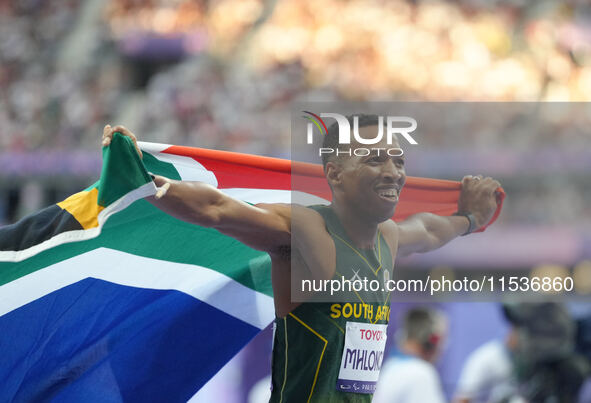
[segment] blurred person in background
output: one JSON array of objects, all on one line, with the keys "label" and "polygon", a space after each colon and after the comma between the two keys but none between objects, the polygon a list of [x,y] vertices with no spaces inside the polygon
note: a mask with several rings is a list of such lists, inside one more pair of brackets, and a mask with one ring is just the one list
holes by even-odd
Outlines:
[{"label": "blurred person in background", "polygon": [[517,336],[515,329],[511,328],[504,340],[498,339],[491,340],[480,346],[469,355],[464,364],[459,378],[454,403],[483,403],[495,401],[491,396],[511,394],[516,389],[512,374],[511,351],[515,348]]},{"label": "blurred person in background", "polygon": [[438,359],[443,348],[447,326],[447,321],[441,312],[428,308],[413,308],[406,312],[397,335],[398,336],[397,345],[390,357],[383,364],[376,392],[373,399],[373,403],[413,403],[418,402],[443,403],[445,400],[439,377],[434,365]]},{"label": "blurred person in background", "polygon": [[524,303],[512,305],[506,304],[504,308],[506,316],[513,326],[517,334],[515,347],[512,355],[513,371],[517,380],[518,389],[515,395],[522,397],[529,402],[535,403],[539,402],[544,403],[558,402],[563,403],[577,402],[580,389],[589,373],[588,364],[584,358],[575,352],[575,335],[576,329],[575,322],[563,304],[550,303]]},{"label": "blurred person in background", "polygon": [[575,337],[575,323],[564,306],[557,303],[526,303],[504,304],[503,311],[507,320],[512,327],[505,341],[494,340],[485,344],[474,351],[467,360],[459,380],[456,395],[456,403],[518,403],[522,402],[537,403],[554,403],[589,402],[579,398],[579,391],[589,373],[588,362],[574,351]]},{"label": "blurred person in background", "polygon": [[[575,348],[576,352],[586,359],[587,365],[591,367],[591,315],[588,310],[591,306],[587,303],[577,303],[578,307],[582,308],[583,312],[575,312],[572,302],[569,306],[570,311],[576,319],[577,329],[576,346]],[[591,402],[591,374],[587,374],[587,378],[583,386],[582,385],[579,401],[581,403]]]},{"label": "blurred person in background", "polygon": [[248,403],[268,403],[270,399],[271,395],[271,381],[272,383],[271,375],[269,374],[255,383],[248,393]]}]

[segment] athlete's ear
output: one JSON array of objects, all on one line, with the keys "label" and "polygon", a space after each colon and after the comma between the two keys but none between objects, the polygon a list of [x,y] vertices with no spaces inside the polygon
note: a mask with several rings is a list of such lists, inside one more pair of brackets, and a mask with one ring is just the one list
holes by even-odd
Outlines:
[{"label": "athlete's ear", "polygon": [[342,167],[340,163],[336,161],[328,161],[325,167],[325,175],[330,186],[332,188],[339,185],[341,181],[341,177]]}]

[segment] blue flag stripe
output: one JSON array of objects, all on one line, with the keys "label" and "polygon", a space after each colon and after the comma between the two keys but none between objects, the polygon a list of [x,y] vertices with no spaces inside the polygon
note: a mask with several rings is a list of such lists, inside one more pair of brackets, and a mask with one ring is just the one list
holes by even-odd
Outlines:
[{"label": "blue flag stripe", "polygon": [[96,279],[86,279],[56,291],[20,308],[0,317],[0,349],[3,353],[3,361],[13,364],[0,366],[0,379],[4,379],[0,392],[0,401],[31,401],[55,399],[76,402],[84,395],[87,401],[125,401],[134,402],[157,401],[180,402],[188,399],[260,330],[181,292],[145,289],[119,285]]}]

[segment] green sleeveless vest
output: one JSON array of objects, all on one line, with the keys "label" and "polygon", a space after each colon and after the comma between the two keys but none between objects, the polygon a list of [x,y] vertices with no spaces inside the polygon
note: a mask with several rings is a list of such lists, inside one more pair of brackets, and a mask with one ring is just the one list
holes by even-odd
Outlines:
[{"label": "green sleeveless vest", "polygon": [[[351,302],[331,303],[303,303],[284,318],[276,318],[275,326],[272,367],[272,394],[270,402],[291,403],[316,402],[326,403],[337,402],[371,402],[373,393],[355,393],[352,388],[359,390],[357,384],[341,386],[339,375],[345,342],[345,334],[348,322],[355,322],[363,324],[387,324],[390,310],[389,293],[381,288],[377,291],[362,290],[355,293],[355,300]],[[385,279],[391,278],[393,268],[391,252],[380,232],[374,249],[357,249],[347,236],[337,216],[329,206],[311,206],[324,218],[327,229],[334,241],[336,249],[336,270],[335,279],[358,277],[378,280],[382,286]],[[348,356],[350,367],[355,364],[372,368],[379,372],[383,355],[383,349],[380,357],[376,351],[372,360],[365,356],[359,357]],[[347,392],[341,391],[347,388]]]}]

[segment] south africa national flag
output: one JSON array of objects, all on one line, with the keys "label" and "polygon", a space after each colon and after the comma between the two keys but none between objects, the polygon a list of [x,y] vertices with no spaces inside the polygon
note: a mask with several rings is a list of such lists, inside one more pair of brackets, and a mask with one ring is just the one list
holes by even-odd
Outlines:
[{"label": "south africa national flag", "polygon": [[[100,181],[85,190],[12,225],[0,228],[0,402],[62,401],[115,402],[186,401],[251,339],[274,319],[269,257],[213,230],[182,222],[163,213],[142,199],[157,192],[148,171],[174,179],[208,182],[230,195],[250,203],[290,202],[292,164],[288,161],[227,152],[145,143],[141,145],[144,152],[143,164],[128,139],[116,134],[110,147],[103,149],[103,167]],[[401,219],[417,210],[449,214],[455,210],[459,188],[459,183],[410,178],[397,212]],[[315,197],[329,198],[321,167],[303,166],[299,168]]]},{"label": "south africa national flag", "polygon": [[[144,153],[145,169],[126,137],[116,135],[110,147],[104,149],[102,179],[91,187],[0,231],[0,402],[63,401],[86,402],[153,401],[180,402],[187,400],[256,334],[274,319],[270,282],[270,260],[267,256],[213,230],[184,223],[161,212],[142,198],[154,194],[156,189],[146,169],[173,179],[198,180],[216,184],[216,175],[191,157],[173,155],[174,147],[147,144]],[[251,190],[236,190],[236,195],[248,199]],[[285,177],[289,180],[288,171],[271,174]],[[225,171],[227,175],[241,176],[236,170]],[[250,176],[257,169],[244,167]]]}]

